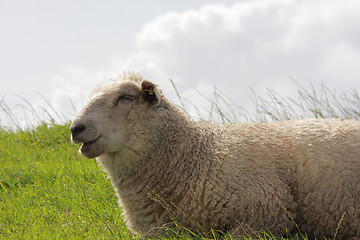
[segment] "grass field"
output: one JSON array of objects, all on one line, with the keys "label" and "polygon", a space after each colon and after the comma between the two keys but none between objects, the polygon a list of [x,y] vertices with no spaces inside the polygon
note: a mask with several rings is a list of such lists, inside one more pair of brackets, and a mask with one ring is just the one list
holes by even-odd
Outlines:
[{"label": "grass field", "polygon": [[[32,130],[20,131],[0,130],[0,207],[1,211],[0,220],[0,239],[138,239],[139,237],[130,233],[127,229],[121,215],[121,210],[117,204],[117,198],[106,174],[102,172],[94,159],[90,160],[78,155],[78,146],[70,143],[69,124],[60,125],[54,124],[43,124]],[[192,234],[184,230],[176,239],[190,239],[189,235],[195,238],[202,238],[201,235]],[[263,239],[272,239],[271,234],[264,234]],[[296,236],[294,239],[303,239]]]},{"label": "grass field", "polygon": [[137,238],[129,233],[124,224],[114,191],[106,175],[99,168],[94,160],[85,159],[78,154],[78,147],[70,142],[69,135],[69,125],[55,125],[49,126],[45,124],[33,130],[23,131],[0,131],[0,159],[1,163],[0,172],[0,239],[120,239],[125,238],[130,239]]},{"label": "grass field", "polygon": [[[107,176],[101,171],[95,160],[86,159],[78,154],[78,146],[71,143],[70,138],[69,124],[43,124],[27,130],[16,129],[18,130],[0,129],[0,239],[138,239],[139,237],[130,233],[127,229],[121,215],[121,210],[117,204],[117,198]],[[258,111],[256,117],[250,115],[249,119],[262,120],[276,120],[307,117],[335,117],[356,118],[360,117],[359,97],[356,93],[344,95],[338,100],[331,92],[325,89],[320,99],[315,93],[299,91],[300,101],[281,97],[269,90],[269,95],[272,101],[267,101],[262,98],[254,98]],[[210,110],[217,112],[224,123],[233,121],[222,113],[218,103],[211,100]],[[177,237],[181,239],[188,239],[187,233]],[[271,235],[265,234],[262,239],[273,239]],[[293,239],[306,239],[300,236],[293,236]],[[203,238],[194,234],[193,238]],[[217,100],[225,99],[218,95]],[[289,103],[298,103],[302,104],[289,105]]]}]

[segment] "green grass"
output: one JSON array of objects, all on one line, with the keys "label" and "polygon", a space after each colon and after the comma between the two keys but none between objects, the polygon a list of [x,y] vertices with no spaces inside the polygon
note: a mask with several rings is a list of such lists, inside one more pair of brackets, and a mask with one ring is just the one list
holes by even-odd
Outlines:
[{"label": "green grass", "polygon": [[107,176],[99,168],[94,160],[85,159],[78,154],[78,147],[69,141],[69,125],[58,125],[54,124],[50,126],[44,124],[33,130],[21,131],[0,130],[0,207],[1,211],[0,218],[0,239],[120,239],[124,238],[131,239],[136,238],[126,228],[121,215],[121,211],[117,204],[117,198]]},{"label": "green grass", "polygon": [[[0,128],[0,239],[137,239],[141,237],[132,234],[125,226],[114,190],[106,174],[102,172],[94,159],[90,160],[78,155],[78,146],[70,143],[69,123],[61,124],[56,124],[50,115],[51,124],[44,124],[24,130],[19,128],[15,130]],[[299,95],[295,98],[284,97],[269,89],[267,97],[260,98],[254,95],[253,100],[256,107],[256,113],[248,113],[243,108],[238,107],[219,91],[215,87],[212,97],[206,98],[210,105],[203,107],[209,116],[204,116],[199,109],[198,119],[208,121],[226,122],[249,121],[268,121],[301,118],[322,118],[327,117],[360,119],[360,96],[354,91],[338,95],[323,86],[320,93],[313,91],[308,92],[299,85]],[[171,239],[206,239],[200,234],[192,233],[180,227],[181,232]],[[265,233],[258,238],[265,239],[276,239],[270,234]],[[1,107],[12,118],[11,112],[0,103]],[[299,235],[291,239],[307,239]],[[179,99],[183,107],[182,99],[179,95]]]},{"label": "green grass", "polygon": [[[94,159],[90,160],[79,155],[77,145],[70,143],[69,124],[58,125],[59,124],[42,124],[34,129],[22,130],[0,130],[0,207],[1,211],[0,218],[0,239],[139,239],[140,237],[132,234],[125,226],[114,190],[106,174],[102,172]],[[168,229],[168,233],[173,233],[169,239],[206,239],[200,234],[191,232],[179,226],[177,230]],[[270,234],[265,233],[260,237],[264,239],[274,239]],[[218,238],[214,234],[213,239]]]}]

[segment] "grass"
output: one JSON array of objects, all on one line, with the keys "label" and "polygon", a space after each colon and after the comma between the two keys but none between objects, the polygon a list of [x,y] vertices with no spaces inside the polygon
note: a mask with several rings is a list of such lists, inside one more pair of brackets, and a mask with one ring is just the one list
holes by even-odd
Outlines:
[{"label": "grass", "polygon": [[1,161],[0,178],[0,239],[111,239],[121,239],[125,237],[129,239],[137,239],[125,227],[114,191],[106,175],[100,170],[94,160],[89,160],[79,156],[77,147],[69,142],[69,125],[43,124],[32,130],[20,131],[0,130],[0,157]]},{"label": "grass", "polygon": [[[139,239],[140,237],[132,234],[126,227],[121,215],[121,211],[117,203],[117,198],[108,178],[99,168],[94,159],[88,160],[78,154],[78,146],[70,143],[69,123],[59,124],[53,123],[43,123],[28,129],[0,129],[0,239]],[[268,89],[268,96],[264,98],[253,96],[253,100],[256,107],[256,113],[250,114],[243,109],[238,107],[215,88],[212,97],[206,98],[210,104],[204,108],[208,115],[201,114],[202,110],[198,109],[199,119],[209,121],[234,122],[243,120],[250,121],[268,121],[310,117],[320,118],[327,117],[360,119],[360,99],[355,90],[350,92],[337,95],[324,86],[319,94],[315,90],[307,91],[299,85],[299,93],[296,99],[286,98]],[[206,239],[200,234],[192,233],[179,226],[180,232],[168,239]],[[270,233],[264,233],[259,239],[275,239]],[[2,109],[6,109],[8,115],[12,117],[10,110],[2,104]],[[307,239],[299,235],[295,235],[291,239]],[[178,96],[181,101],[187,101]],[[217,238],[214,233],[213,239]]]},{"label": "grass", "polygon": [[[78,155],[78,146],[71,143],[69,137],[69,124],[52,124],[40,124],[37,128],[25,130],[0,130],[0,160],[1,164],[0,173],[0,239],[139,239],[140,237],[132,234],[125,226],[114,190],[106,174],[102,172],[94,159],[90,160]],[[168,239],[206,239],[200,234],[191,232],[179,226],[177,230],[168,229],[169,235]],[[270,234],[264,233],[263,239],[273,239]],[[217,238],[215,233],[213,239]]]},{"label": "grass", "polygon": [[203,106],[196,105],[182,98],[176,90],[180,104],[180,107],[186,111],[186,106],[194,108],[197,116],[192,116],[197,120],[225,123],[244,122],[262,122],[310,118],[334,118],[355,119],[360,120],[360,96],[355,88],[345,92],[338,93],[334,90],[330,89],[322,84],[317,91],[313,85],[309,91],[293,79],[294,84],[297,89],[297,96],[291,97],[282,95],[271,89],[267,89],[266,96],[257,96],[253,89],[251,99],[255,110],[251,112],[243,107],[235,103],[214,86],[213,94],[197,92],[206,100],[207,104]]}]

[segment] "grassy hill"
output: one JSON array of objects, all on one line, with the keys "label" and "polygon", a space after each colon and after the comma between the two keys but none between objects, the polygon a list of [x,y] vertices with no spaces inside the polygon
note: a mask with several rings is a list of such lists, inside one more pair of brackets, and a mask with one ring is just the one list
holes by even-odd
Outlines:
[{"label": "grassy hill", "polygon": [[[117,198],[109,180],[104,172],[102,172],[94,159],[89,160],[81,156],[78,152],[78,146],[70,142],[69,124],[62,125],[52,124],[43,124],[34,129],[23,131],[0,130],[0,234],[0,239],[138,239],[139,237],[128,231],[122,218],[120,209],[117,203]],[[204,238],[184,230],[177,239]],[[263,239],[272,239],[271,234],[264,234]]]},{"label": "grassy hill", "polygon": [[78,154],[78,147],[70,142],[69,125],[51,125],[43,124],[35,129],[24,131],[0,131],[0,207],[1,211],[0,218],[0,239],[121,239],[125,237],[129,239],[136,238],[129,233],[124,224],[114,191],[107,177],[99,168],[94,160],[85,159]]},{"label": "grassy hill", "polygon": [[[90,160],[78,155],[78,146],[71,143],[70,138],[69,124],[54,124],[42,124],[35,128],[24,130],[14,130],[0,129],[0,239],[136,239],[140,237],[131,234],[127,229],[121,215],[121,210],[117,204],[117,198],[107,176],[102,172],[94,159]],[[298,99],[292,99],[283,97],[270,90],[268,95],[269,99],[254,97],[254,101],[257,111],[256,115],[247,115],[247,119],[251,121],[266,121],[314,117],[327,117],[360,118],[360,96],[355,92],[340,95],[336,95],[324,87],[320,95],[315,92],[307,92],[300,87]],[[217,115],[223,122],[233,122],[234,108],[221,93],[214,91],[214,98],[209,99],[211,112],[209,116]],[[272,239],[270,235],[265,235],[262,239]],[[296,235],[293,239],[305,239]],[[231,106],[224,110],[221,106]],[[226,110],[232,113],[226,114]],[[187,238],[184,233],[183,239]]]}]

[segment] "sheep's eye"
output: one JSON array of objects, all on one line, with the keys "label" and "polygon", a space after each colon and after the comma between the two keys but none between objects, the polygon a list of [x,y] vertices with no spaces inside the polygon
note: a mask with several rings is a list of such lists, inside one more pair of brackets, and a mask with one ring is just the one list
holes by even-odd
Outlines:
[{"label": "sheep's eye", "polygon": [[116,102],[117,103],[120,101],[131,101],[135,99],[135,97],[129,94],[123,94],[119,96]]}]

